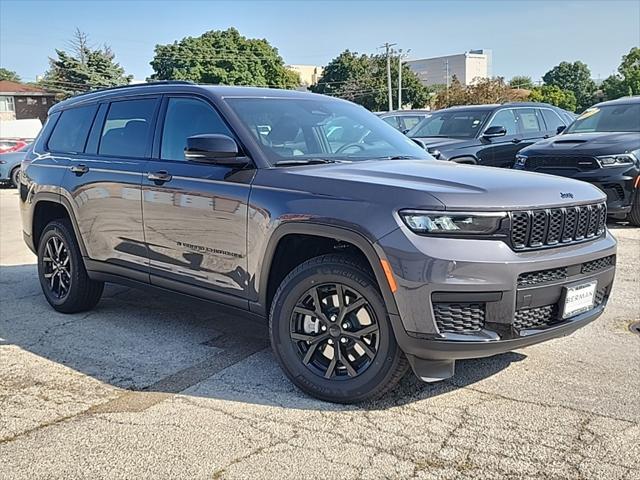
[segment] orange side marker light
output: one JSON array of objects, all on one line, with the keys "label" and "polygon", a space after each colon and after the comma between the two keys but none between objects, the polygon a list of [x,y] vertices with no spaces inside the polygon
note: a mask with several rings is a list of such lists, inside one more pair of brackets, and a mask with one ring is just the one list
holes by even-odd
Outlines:
[{"label": "orange side marker light", "polygon": [[390,265],[388,261],[382,258],[381,264],[388,282],[390,288],[392,293],[395,293],[397,290],[397,284],[394,277],[393,272]]}]

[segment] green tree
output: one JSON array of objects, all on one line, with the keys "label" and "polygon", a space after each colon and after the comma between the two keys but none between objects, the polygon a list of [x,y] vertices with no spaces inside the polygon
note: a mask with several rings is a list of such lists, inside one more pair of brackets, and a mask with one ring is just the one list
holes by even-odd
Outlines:
[{"label": "green tree", "polygon": [[[317,84],[311,87],[312,92],[335,96],[355,102],[373,111],[388,110],[388,92],[386,66],[386,55],[366,55],[346,50],[337,56],[324,68],[323,73]],[[429,89],[422,84],[417,76],[407,65],[402,64],[402,97],[403,105],[410,105],[415,108],[424,107],[429,101]],[[398,56],[393,55],[391,59],[392,93],[393,106],[396,107],[398,102]]]},{"label": "green tree", "polygon": [[0,68],[0,80],[6,80],[14,82],[21,82],[21,79],[15,71],[12,71],[5,68]]},{"label": "green tree", "polygon": [[100,48],[93,48],[89,45],[87,35],[77,29],[70,43],[71,52],[56,49],[56,58],[50,58],[50,68],[39,83],[51,90],[57,91],[63,98],[77,93],[99,88],[103,88],[127,84],[132,80],[132,75],[125,75],[124,69],[115,61],[115,55],[108,45]]},{"label": "green tree", "polygon": [[534,88],[534,84],[532,79],[528,76],[513,76],[509,82],[509,86],[512,88],[521,89],[525,89],[530,90]]},{"label": "green tree", "polygon": [[611,100],[625,96],[636,95],[640,95],[640,48],[634,46],[627,55],[623,55],[621,63],[618,69],[618,74],[612,75],[605,79],[601,87],[607,99]]},{"label": "green tree", "polygon": [[596,86],[594,82],[591,78],[591,73],[587,65],[579,61],[571,63],[567,62],[562,62],[544,75],[543,80],[546,85],[556,86],[563,90],[572,91],[576,99],[578,111],[582,111],[587,108],[593,103]]},{"label": "green tree", "polygon": [[554,85],[542,85],[544,86],[534,88],[531,92],[529,99],[530,101],[548,103],[572,112],[576,110],[577,102],[575,95],[572,91],[564,90]]},{"label": "green tree", "polygon": [[249,39],[243,36],[234,27],[223,31],[209,31],[198,37],[187,37],[168,45],[156,45],[154,57],[150,64],[154,71],[151,80],[190,80],[198,83],[263,86],[281,88],[295,88],[301,85],[298,74],[286,68],[276,48],[272,47],[265,39]]}]

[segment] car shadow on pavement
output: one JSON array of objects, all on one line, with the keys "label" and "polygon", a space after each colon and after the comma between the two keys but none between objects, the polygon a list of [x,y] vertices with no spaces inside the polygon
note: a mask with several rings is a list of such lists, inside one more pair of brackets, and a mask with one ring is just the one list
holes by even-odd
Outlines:
[{"label": "car shadow on pavement", "polygon": [[161,392],[287,408],[321,410],[370,409],[384,409],[444,394],[468,386],[493,375],[526,357],[513,352],[488,358],[458,362],[456,377],[437,384],[426,384],[419,381],[409,372],[396,389],[381,400],[355,406],[334,405],[308,397],[291,384],[279,368],[269,348],[267,327],[240,314],[230,313],[213,304],[177,295],[107,285],[102,299],[94,310],[80,314],[66,315],[55,312],[44,299],[37,278],[35,265],[0,266],[0,287],[3,291],[0,312],[0,346],[12,345],[119,389],[143,392]]}]

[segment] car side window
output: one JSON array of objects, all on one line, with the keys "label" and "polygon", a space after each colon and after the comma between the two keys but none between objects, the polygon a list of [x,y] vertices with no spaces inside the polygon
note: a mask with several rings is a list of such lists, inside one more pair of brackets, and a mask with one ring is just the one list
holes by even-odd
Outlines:
[{"label": "car side window", "polygon": [[541,127],[539,119],[535,108],[522,108],[516,110],[518,117],[518,121],[520,128],[520,133],[532,133],[539,132],[545,129]]},{"label": "car side window", "polygon": [[54,152],[77,153],[82,153],[84,150],[88,134],[92,124],[97,108],[96,104],[91,106],[72,108],[62,112],[47,143],[49,150]]},{"label": "car side window", "polygon": [[111,102],[102,131],[98,153],[104,155],[140,158],[144,158],[147,153],[153,124],[153,120],[157,99],[146,99],[130,100]]},{"label": "car side window", "polygon": [[490,124],[489,127],[496,126],[503,126],[506,130],[506,135],[516,135],[518,132],[518,126],[516,117],[513,109],[504,109],[497,112]]},{"label": "car side window", "polygon": [[226,124],[214,108],[204,101],[195,98],[179,97],[169,98],[166,111],[161,143],[160,158],[167,160],[185,160],[184,153],[188,137],[200,134],[222,134],[234,137]]},{"label": "car side window", "polygon": [[412,128],[415,126],[425,117],[413,116],[404,116],[401,118],[403,125],[402,131],[413,129]]},{"label": "car side window", "polygon": [[398,121],[398,117],[396,116],[388,116],[381,119],[393,127],[397,129],[401,128],[400,127]]},{"label": "car side window", "polygon": [[546,125],[546,130],[556,132],[558,127],[566,125],[565,124],[562,119],[555,112],[550,109],[541,109],[540,112],[541,112]]}]

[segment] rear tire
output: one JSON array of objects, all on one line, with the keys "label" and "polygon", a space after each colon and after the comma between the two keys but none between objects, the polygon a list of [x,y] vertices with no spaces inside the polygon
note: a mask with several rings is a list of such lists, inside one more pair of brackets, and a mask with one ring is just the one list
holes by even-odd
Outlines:
[{"label": "rear tire", "polygon": [[38,274],[41,286],[46,299],[55,310],[64,313],[76,313],[92,309],[100,300],[105,283],[91,280],[86,271],[80,250],[71,225],[67,220],[56,220],[49,223],[45,228],[39,240],[38,253]]},{"label": "rear tire", "polygon": [[306,261],[290,272],[282,282],[273,299],[269,320],[271,344],[278,362],[289,379],[305,393],[326,401],[341,403],[356,403],[381,397],[393,388],[408,370],[407,360],[397,343],[392,330],[385,305],[376,283],[365,266],[352,257],[340,254],[327,254]]},{"label": "rear tire", "polygon": [[632,206],[630,213],[627,215],[627,219],[632,226],[640,227],[640,189],[636,189]]},{"label": "rear tire", "polygon": [[15,167],[11,172],[10,177],[12,186],[15,188],[18,188],[20,183],[20,167]]}]

